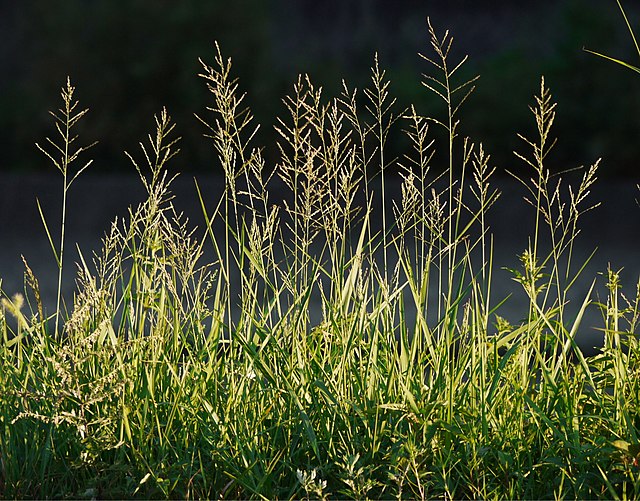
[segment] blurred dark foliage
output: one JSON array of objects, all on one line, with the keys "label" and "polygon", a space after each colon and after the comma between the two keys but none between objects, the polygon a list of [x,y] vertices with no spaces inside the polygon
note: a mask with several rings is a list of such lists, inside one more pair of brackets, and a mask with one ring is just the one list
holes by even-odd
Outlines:
[{"label": "blurred dark foliage", "polygon": [[[605,158],[601,175],[637,175],[640,128],[640,76],[581,50],[585,47],[635,62],[633,45],[615,1],[577,0],[507,2],[503,1],[331,0],[233,0],[50,0],[4,1],[0,5],[0,169],[27,170],[51,168],[33,144],[54,133],[48,111],[60,105],[59,90],[69,74],[82,105],[91,109],[79,132],[84,143],[101,140],[90,155],[96,159],[95,170],[114,171],[130,168],[123,151],[133,151],[153,127],[153,115],[166,106],[176,123],[183,151],[173,164],[181,171],[211,171],[218,168],[215,153],[194,113],[208,118],[205,108],[211,101],[204,84],[197,76],[201,69],[197,58],[213,63],[213,42],[219,40],[224,54],[234,60],[234,72],[261,127],[258,144],[274,145],[274,115],[283,113],[281,98],[290,91],[298,73],[309,73],[313,81],[324,86],[327,97],[339,94],[342,77],[358,89],[367,84],[375,50],[392,83],[391,93],[398,98],[398,111],[413,102],[420,113],[438,116],[445,110],[420,84],[421,73],[433,71],[416,53],[431,54],[425,18],[429,15],[438,32],[450,29],[454,37],[453,57],[471,56],[460,77],[482,74],[476,91],[463,110],[460,133],[483,142],[499,169],[519,170],[523,165],[511,153],[522,146],[515,133],[535,133],[529,109],[543,73],[559,106],[555,134],[559,139],[553,159],[556,171]],[[405,146],[401,132],[393,136],[392,151],[400,153]],[[637,5],[626,2],[631,21],[640,28]],[[271,163],[277,161],[277,149],[272,147],[264,152]]]}]

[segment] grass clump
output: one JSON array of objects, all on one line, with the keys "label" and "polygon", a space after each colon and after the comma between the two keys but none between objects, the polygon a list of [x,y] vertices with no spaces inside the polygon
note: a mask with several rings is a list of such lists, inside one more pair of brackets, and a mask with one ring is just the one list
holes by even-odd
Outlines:
[{"label": "grass clump", "polygon": [[[451,62],[449,33],[439,36],[429,24],[433,53],[424,86],[444,100],[446,119],[425,118],[413,107],[401,111],[389,94],[389,82],[375,59],[370,88],[360,91],[344,85],[342,95],[329,99],[306,77],[300,77],[284,102],[286,113],[278,122],[280,162],[272,168],[253,144],[258,130],[218,47],[212,65],[203,62],[202,76],[211,92],[211,105],[202,117],[226,181],[221,199],[213,201],[196,185],[206,225],[199,233],[173,208],[168,164],[178,151],[173,124],[165,109],[156,117],[155,130],[132,161],[147,192],[147,200],[111,226],[92,265],[80,253],[74,306],[47,314],[36,279],[26,265],[27,294],[2,298],[0,393],[0,491],[4,497],[447,498],[635,497],[638,491],[638,297],[628,299],[620,289],[619,273],[608,270],[606,299],[594,304],[591,289],[575,312],[567,309],[567,294],[585,266],[572,263],[572,249],[599,163],[588,168],[577,185],[564,188],[545,168],[556,107],[543,79],[533,110],[538,136],[524,139],[527,151],[518,155],[531,166],[531,178],[522,180],[536,215],[530,243],[513,275],[530,305],[516,326],[499,316],[501,303],[492,304],[493,247],[485,217],[500,196],[490,183],[495,171],[483,146],[458,136],[459,113],[476,80],[457,81],[464,60]],[[600,306],[605,344],[596,356],[584,357],[575,342],[585,310]],[[411,148],[402,160],[385,156],[386,135],[394,127],[404,127]],[[77,175],[70,172],[72,135],[60,128],[64,144],[50,143],[66,156],[54,161],[64,176],[63,197]],[[79,119],[70,83],[65,86],[63,123],[71,126]],[[392,167],[399,169],[403,189],[396,199],[386,189]],[[436,147],[445,151],[445,175],[433,175],[431,165]],[[269,187],[278,182],[289,191],[283,200],[270,200]],[[430,139],[434,126],[446,130],[445,145]],[[59,247],[53,246],[61,269],[65,226]],[[540,243],[546,234],[552,244],[547,254]]]}]

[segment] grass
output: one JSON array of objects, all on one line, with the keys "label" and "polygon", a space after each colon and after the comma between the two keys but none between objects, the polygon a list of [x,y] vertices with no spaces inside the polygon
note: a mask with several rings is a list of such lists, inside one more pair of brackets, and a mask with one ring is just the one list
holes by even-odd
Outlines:
[{"label": "grass", "polygon": [[[613,62],[633,71],[640,74],[640,68],[637,67],[625,61],[594,51],[588,49],[584,49],[585,51],[607,60]],[[619,9],[624,20],[634,45],[635,49],[640,57],[640,45],[639,45],[632,27],[630,22],[620,0],[616,0]]]},{"label": "grass", "polygon": [[[492,238],[484,216],[499,205],[499,194],[490,184],[495,171],[483,146],[458,137],[460,110],[476,82],[457,80],[464,61],[451,61],[451,35],[438,35],[430,25],[431,46],[424,86],[442,99],[447,119],[424,118],[413,106],[402,111],[390,96],[387,77],[375,58],[369,90],[344,89],[340,96],[329,99],[306,77],[300,77],[284,101],[286,112],[278,121],[280,163],[269,167],[254,144],[258,130],[231,75],[231,64],[217,49],[212,64],[202,63],[202,76],[212,94],[207,112],[200,117],[225,176],[224,196],[213,201],[195,185],[207,226],[197,231],[172,206],[170,161],[179,151],[172,121],[163,109],[139,155],[129,155],[147,192],[147,200],[111,226],[93,263],[80,254],[77,293],[68,309],[61,298],[51,315],[42,303],[37,280],[25,262],[26,291],[2,298],[0,358],[0,492],[3,497],[149,498],[635,498],[639,491],[639,356],[640,281],[633,297],[622,293],[619,272],[607,270],[607,297],[596,303],[591,291],[570,311],[567,295],[585,264],[571,261],[581,215],[595,206],[587,197],[597,177],[598,162],[586,170],[578,184],[566,186],[546,168],[556,107],[543,79],[532,109],[538,136],[524,139],[518,156],[530,166],[530,177],[521,179],[536,217],[529,244],[512,274],[530,303],[516,326],[500,317],[502,303],[491,304]],[[63,107],[55,116],[60,136],[43,149],[63,175],[63,198],[88,164],[75,168],[86,148],[75,145],[74,125],[83,117],[69,81],[62,91]],[[595,356],[585,357],[574,342],[585,310],[601,309],[604,344]],[[390,159],[384,153],[390,128],[403,127],[410,146],[404,159]],[[398,168],[404,180],[399,198],[384,192],[391,168]],[[282,181],[290,193],[284,201],[269,199],[269,185]],[[59,244],[52,244],[59,270],[63,268],[65,212]],[[444,175],[430,169],[436,148],[444,152]],[[447,138],[442,145],[431,140],[433,128],[443,128]],[[542,238],[551,241],[550,252],[542,254]]]}]

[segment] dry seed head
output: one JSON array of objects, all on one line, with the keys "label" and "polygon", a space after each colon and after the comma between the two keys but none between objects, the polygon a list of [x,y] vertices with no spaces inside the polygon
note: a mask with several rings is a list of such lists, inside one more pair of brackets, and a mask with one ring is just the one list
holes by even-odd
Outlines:
[{"label": "dry seed head", "polygon": [[26,321],[24,316],[20,311],[24,305],[24,296],[20,293],[15,293],[11,299],[2,298],[1,302],[4,312],[8,311],[12,316],[26,327]]},{"label": "dry seed head", "polygon": [[413,173],[410,170],[407,175],[403,175],[404,180],[401,186],[402,198],[401,209],[398,208],[394,201],[394,210],[401,234],[403,234],[409,230],[411,224],[418,213],[420,200],[420,195],[415,183],[416,179]]},{"label": "dry seed head", "polygon": [[38,281],[30,267],[29,267],[25,258],[22,254],[21,257],[25,267],[25,277],[27,284],[31,289],[35,297],[38,310],[39,318],[44,319],[43,305],[41,297],[39,284]]}]

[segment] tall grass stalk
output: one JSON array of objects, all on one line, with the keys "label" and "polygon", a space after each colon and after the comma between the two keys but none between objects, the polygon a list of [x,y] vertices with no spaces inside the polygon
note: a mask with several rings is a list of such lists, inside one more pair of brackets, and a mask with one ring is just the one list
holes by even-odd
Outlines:
[{"label": "tall grass stalk", "polygon": [[73,129],[81,118],[87,113],[87,109],[78,111],[78,101],[73,99],[75,90],[68,77],[66,84],[62,89],[61,94],[64,106],[56,112],[49,112],[55,118],[55,126],[59,136],[59,143],[47,137],[49,148],[48,150],[36,143],[37,148],[46,155],[63,176],[62,204],[61,213],[61,226],[59,243],[57,249],[53,241],[43,212],[38,200],[38,209],[53,251],[58,269],[58,274],[55,319],[55,332],[58,333],[61,307],[62,276],[65,241],[65,233],[67,202],[67,194],[72,184],[83,171],[91,165],[92,160],[88,161],[74,173],[71,170],[71,166],[77,159],[79,155],[97,143],[77,148],[73,143],[77,140],[77,135],[74,135]]}]

